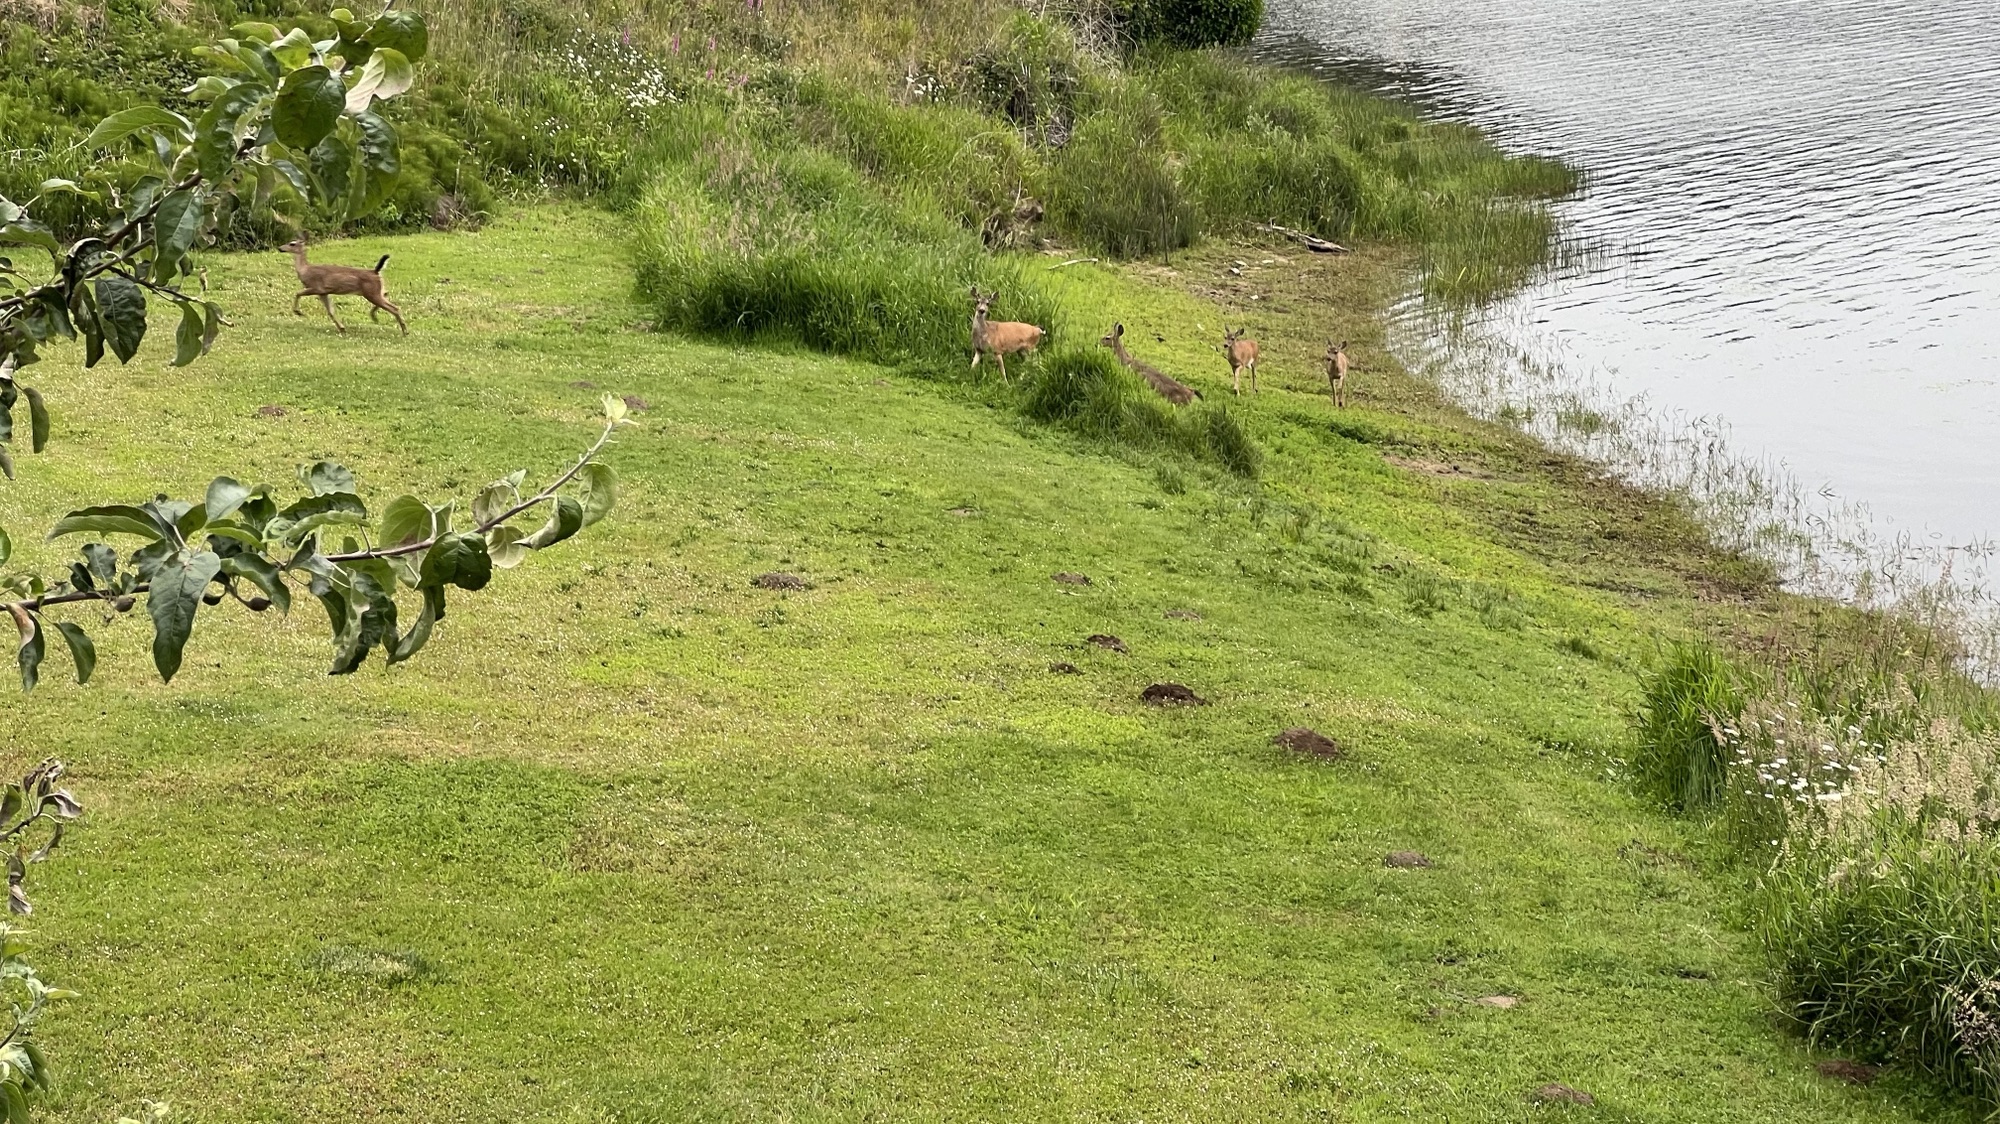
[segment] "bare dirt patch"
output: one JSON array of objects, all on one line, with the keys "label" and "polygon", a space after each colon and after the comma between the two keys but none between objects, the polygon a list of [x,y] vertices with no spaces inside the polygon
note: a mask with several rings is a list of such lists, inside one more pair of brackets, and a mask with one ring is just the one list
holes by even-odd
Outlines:
[{"label": "bare dirt patch", "polygon": [[1103,634],[1092,634],[1086,638],[1085,642],[1100,648],[1122,654],[1127,654],[1129,650],[1124,641],[1115,635]]},{"label": "bare dirt patch", "polygon": [[1418,457],[1407,457],[1383,454],[1384,462],[1407,470],[1438,477],[1456,477],[1474,479],[1493,479],[1493,474],[1478,466]]},{"label": "bare dirt patch", "polygon": [[1051,580],[1059,584],[1085,587],[1093,585],[1091,579],[1084,574],[1064,571],[1051,574]]},{"label": "bare dirt patch", "polygon": [[1385,867],[1397,869],[1426,869],[1436,866],[1434,860],[1419,851],[1402,850],[1388,853],[1383,860]]},{"label": "bare dirt patch", "polygon": [[1820,1075],[1852,1084],[1864,1086],[1872,1083],[1880,1074],[1881,1067],[1844,1059],[1836,1059],[1819,1062],[1815,1068]]},{"label": "bare dirt patch", "polygon": [[1594,1097],[1590,1094],[1561,1083],[1548,1083],[1530,1093],[1528,1099],[1534,1102],[1544,1104],[1568,1104],[1588,1107],[1596,1105]]},{"label": "bare dirt patch", "polygon": [[1066,662],[1056,662],[1049,664],[1048,671],[1055,674],[1070,675],[1080,675],[1084,673],[1076,665]]},{"label": "bare dirt patch", "polygon": [[289,410],[282,405],[268,404],[259,407],[256,412],[257,416],[268,418],[278,418],[287,416]]},{"label": "bare dirt patch", "polygon": [[786,572],[769,572],[752,579],[751,585],[758,588],[777,591],[803,591],[811,588],[810,584],[801,576]]}]

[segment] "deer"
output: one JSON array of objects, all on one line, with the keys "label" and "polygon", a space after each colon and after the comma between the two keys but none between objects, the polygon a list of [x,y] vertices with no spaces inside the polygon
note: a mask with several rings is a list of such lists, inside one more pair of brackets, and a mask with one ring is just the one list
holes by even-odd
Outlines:
[{"label": "deer", "polygon": [[1202,397],[1200,392],[1177,381],[1148,364],[1135,359],[1126,351],[1122,343],[1124,328],[1122,323],[1116,323],[1111,333],[1099,339],[1100,346],[1111,349],[1119,362],[1136,373],[1161,395],[1177,406],[1185,405]]},{"label": "deer", "polygon": [[1326,365],[1332,399],[1336,408],[1345,407],[1345,381],[1350,368],[1350,362],[1346,354],[1347,340],[1336,344],[1329,339],[1328,349],[1324,358]]},{"label": "deer", "polygon": [[294,296],[294,316],[304,316],[298,304],[305,296],[316,296],[340,333],[344,334],[345,328],[335,313],[331,301],[331,295],[359,295],[371,303],[370,320],[379,323],[379,311],[388,311],[406,336],[407,329],[398,307],[384,297],[381,271],[390,255],[383,255],[372,270],[349,266],[315,265],[308,262],[306,239],[302,236],[280,247],[293,256],[295,272],[303,288]]},{"label": "deer", "polygon": [[992,354],[1000,368],[1004,383],[1008,382],[1004,355],[1032,351],[1037,348],[1044,334],[1044,329],[1028,323],[988,321],[991,306],[998,296],[998,291],[982,295],[975,285],[971,290],[974,309],[971,325],[971,340],[973,347],[972,367],[977,368],[982,354]]},{"label": "deer", "polygon": [[1225,324],[1225,351],[1232,370],[1235,394],[1240,397],[1244,372],[1249,373],[1253,395],[1258,391],[1256,369],[1260,355],[1260,347],[1257,341],[1245,338],[1245,329],[1228,329]]}]

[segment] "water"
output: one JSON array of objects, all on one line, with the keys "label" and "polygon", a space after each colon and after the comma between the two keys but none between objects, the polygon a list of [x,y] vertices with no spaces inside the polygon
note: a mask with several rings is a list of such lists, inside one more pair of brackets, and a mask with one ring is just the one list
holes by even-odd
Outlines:
[{"label": "water", "polygon": [[1726,419],[1737,451],[1779,461],[1820,505],[1864,504],[1884,536],[1955,545],[2000,537],[2000,5],[1990,0],[1547,0],[1529,5],[1472,0],[1270,0],[1261,54],[1479,125],[1509,150],[1557,155],[1586,170],[1587,191],[1561,206],[1569,236],[1599,252],[1496,307],[1487,326],[1536,362],[1647,400],[1656,412]]}]

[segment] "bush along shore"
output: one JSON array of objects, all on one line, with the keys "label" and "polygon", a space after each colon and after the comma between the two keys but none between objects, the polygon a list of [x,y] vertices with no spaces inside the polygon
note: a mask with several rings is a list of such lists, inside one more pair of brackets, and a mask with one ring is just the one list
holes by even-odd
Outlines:
[{"label": "bush along shore", "polygon": [[[396,269],[454,286],[406,302],[445,342],[376,361],[407,376],[359,413],[385,432],[417,410],[466,448],[495,435],[424,389],[431,376],[493,408],[615,375],[645,391],[633,407],[728,451],[699,466],[662,445],[635,450],[638,486],[658,492],[581,583],[620,574],[615,613],[579,598],[558,631],[595,655],[550,689],[574,712],[624,715],[580,744],[464,655],[424,689],[513,720],[489,768],[430,753],[457,735],[389,679],[320,709],[331,766],[240,741],[230,716],[287,708],[193,680],[203,737],[309,771],[287,788],[197,745],[150,694],[117,700],[186,761],[96,759],[128,808],[164,801],[173,824],[342,848],[386,823],[424,822],[429,847],[384,854],[452,888],[441,909],[467,926],[564,925],[465,905],[503,890],[433,862],[439,847],[603,911],[605,933],[574,931],[583,986],[639,968],[689,990],[674,1031],[607,1000],[625,1036],[690,1056],[733,1035],[704,981],[731,970],[697,923],[673,931],[706,967],[620,956],[661,936],[614,905],[636,886],[780,950],[770,1050],[659,1076],[625,1061],[579,1088],[595,1104],[871,1113],[873,1088],[973,1112],[1030,1104],[968,1049],[896,1062],[961,1077],[950,1092],[898,1083],[884,1042],[958,1042],[940,998],[882,962],[887,1030],[842,1055],[874,1060],[821,1088],[784,1035],[854,1024],[801,932],[881,943],[863,916],[826,916],[824,887],[857,876],[901,935],[975,928],[1000,951],[963,961],[964,941],[903,949],[928,978],[985,974],[1001,1054],[1090,1105],[1211,1106],[1213,1088],[1265,1114],[1394,1116],[1411,1098],[1494,1119],[1617,1087],[1644,1119],[1902,1119],[1901,1101],[1831,1099],[1741,1001],[1682,991],[1749,971],[1734,955],[1659,934],[1700,931],[1733,893],[1771,971],[1764,989],[1841,1082],[1883,1082],[1952,1115],[2000,1082],[2000,714],[1940,612],[1861,613],[1785,597],[1762,566],[1715,550],[1682,510],[1459,414],[1380,351],[1382,317],[1410,278],[1443,306],[1478,304],[1530,278],[1555,247],[1548,202],[1577,188],[1571,168],[1502,154],[1472,131],[1241,60],[1256,0],[1080,0],[1066,4],[707,0],[665,5],[437,0],[424,82],[394,104],[400,174],[379,207],[245,214],[207,254],[219,283],[258,289],[253,260],[215,253],[316,236],[461,232],[396,241]],[[302,3],[0,3],[0,197],[30,198],[49,177],[130,186],[141,172],[77,145],[104,113],[153,100],[198,117],[205,60],[190,49],[249,17],[326,35],[330,14]],[[1184,734],[1139,734],[1159,710],[1061,701],[972,662],[997,624],[1028,636],[1051,614],[1021,609],[1016,564],[1053,568],[1066,598],[1144,599],[1103,567],[1214,598],[1215,634],[1150,667],[1147,701],[1186,701]],[[298,389],[290,319],[248,313],[238,407],[274,426],[301,395],[314,438],[373,450],[380,476],[460,473],[379,449],[374,431],[329,420],[365,382]],[[407,1005],[450,990],[413,945],[443,937],[383,920],[385,932],[288,948],[329,1010],[364,994]],[[1329,709],[1300,668],[1349,690],[1326,723],[1343,740],[1285,732],[1351,772],[1271,777],[1212,748],[1303,708]],[[1700,1110],[1600,1039],[1641,1038],[1626,993],[1658,1001],[1673,1058],[1715,1049],[1773,1061],[1718,1070]],[[791,571],[815,541],[876,604],[941,581],[969,602],[929,606],[936,619],[812,616],[816,583]],[[132,941],[163,903],[131,888],[192,877],[173,846],[151,839],[105,887],[71,886]],[[1333,851],[1412,877],[1465,878],[1502,902],[1490,919],[1435,884],[1350,880],[1314,891],[1286,880],[1328,830]],[[174,769],[316,806],[370,791],[302,827],[161,795]],[[1113,1059],[1100,1086],[1010,1040],[1009,1002]],[[1046,329],[1037,354],[969,367],[972,292],[995,293],[991,317]],[[726,710],[757,736],[828,760],[756,763],[776,789],[704,765],[732,752],[712,716]],[[829,419],[903,452],[862,464],[881,487],[841,489],[815,429]],[[1266,344],[1268,394],[1231,402],[1219,347],[1225,325],[1249,325]],[[1098,343],[1115,323],[1204,395],[1173,406]],[[282,874],[272,915],[239,918],[241,946],[291,941],[317,878]],[[413,1077],[387,1093],[479,1112],[519,1093],[481,1071],[448,1091]],[[1021,546],[914,528],[913,489],[975,537],[989,506],[1014,510]],[[1165,766],[1104,750],[1097,778],[1048,774],[1109,720]],[[498,1057],[547,1032],[539,1014],[499,1000],[503,1012],[464,1029]],[[77,1024],[129,1051],[154,1080],[173,1068],[121,1029],[143,1015],[115,1000]],[[1094,625],[1080,648],[1028,660],[1060,682],[1132,650]],[[1273,809],[1258,818],[1158,788],[1186,773],[1241,786]],[[1320,350],[1354,335],[1361,407],[1328,407]],[[337,1047],[365,1069],[420,1043],[388,1024]],[[36,215],[69,233],[105,218],[89,193],[44,197]],[[371,759],[364,727],[390,713],[414,732],[407,763]],[[223,1075],[219,1119],[255,1118],[282,1096]],[[1168,680],[1202,672],[1259,703],[1247,717]],[[838,683],[796,683],[783,668],[838,643]],[[1046,825],[1075,783],[1104,796],[1090,824]],[[124,962],[101,967],[92,995],[168,985]],[[1149,864],[1151,841],[1188,830],[1215,853]],[[1524,1015],[1528,1034],[1458,1029],[1460,1009]],[[807,805],[871,833],[855,853],[831,846]],[[529,860],[506,820],[524,807],[553,827]],[[734,571],[756,560],[779,599],[751,609]],[[1146,601],[1148,629],[1203,622],[1203,612]],[[1200,931],[1214,976],[1156,937]],[[494,665],[524,676],[517,650],[568,657],[526,631]],[[1487,1069],[1451,1090],[1431,1080],[1440,1056]],[[895,760],[880,747],[914,728],[935,760]],[[255,1071],[197,1041],[185,1049],[215,1073]],[[1427,817],[1444,826],[1422,853],[1390,848]],[[1014,843],[969,835],[939,810],[1004,826]],[[865,737],[818,726],[825,690]],[[1356,1005],[1350,1022],[1324,1012],[1299,980]],[[780,497],[831,488],[839,504],[802,513]],[[1364,931],[1367,956],[1316,935],[1329,925]],[[1619,866],[1611,875],[1534,857],[1542,849]],[[246,864],[248,853],[204,840],[198,862]],[[97,447],[103,465],[187,455]],[[560,280],[523,282],[514,266],[553,258]],[[463,978],[515,970],[463,949]],[[674,562],[659,554],[648,520],[675,522]],[[892,561],[903,547],[943,558],[919,574]],[[1602,933],[1549,937],[1569,910]],[[59,697],[36,720],[89,724]],[[430,900],[391,878],[382,894],[406,906]],[[555,194],[591,209],[511,210]],[[280,680],[297,660],[279,649],[260,668]],[[697,705],[657,701],[705,677]],[[409,792],[470,792],[455,810]],[[624,757],[570,770],[615,741]],[[1074,519],[1119,535],[1059,534]],[[58,949],[95,939],[69,922]]]}]

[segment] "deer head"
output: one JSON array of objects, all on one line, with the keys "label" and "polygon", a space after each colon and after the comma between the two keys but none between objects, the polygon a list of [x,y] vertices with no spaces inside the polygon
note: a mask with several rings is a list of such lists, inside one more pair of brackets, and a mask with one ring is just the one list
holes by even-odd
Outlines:
[{"label": "deer head", "polygon": [[1117,348],[1124,331],[1122,323],[1115,323],[1113,331],[1100,339],[1099,345],[1108,348]]}]

